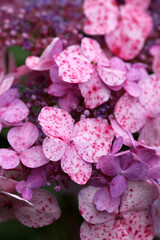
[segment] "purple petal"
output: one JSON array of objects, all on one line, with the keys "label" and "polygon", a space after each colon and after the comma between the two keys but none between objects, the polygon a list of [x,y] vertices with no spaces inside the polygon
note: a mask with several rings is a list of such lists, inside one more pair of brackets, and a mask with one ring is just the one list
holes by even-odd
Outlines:
[{"label": "purple petal", "polygon": [[104,210],[108,212],[109,213],[111,213],[115,211],[118,207],[120,203],[120,198],[113,198],[110,193],[108,187],[104,187],[106,188],[102,188],[95,193],[94,198],[94,203],[96,206],[97,210],[101,211],[105,211]]},{"label": "purple petal", "polygon": [[123,144],[123,139],[120,135],[113,143],[111,150],[111,154],[114,155],[116,153],[122,148]]},{"label": "purple petal", "polygon": [[104,174],[108,176],[114,176],[120,173],[121,171],[120,161],[118,157],[108,156],[102,156],[101,158],[100,156],[99,163],[99,167]]},{"label": "purple petal", "polygon": [[29,201],[32,197],[32,190],[30,188],[26,187],[25,187],[22,192],[22,196],[24,199]]},{"label": "purple petal", "polygon": [[129,167],[128,169],[127,167],[127,169],[123,171],[123,173],[125,176],[127,178],[131,180],[137,180],[144,179],[147,173],[148,169],[147,165],[139,161],[135,160],[133,160],[133,161]]},{"label": "purple petal", "polygon": [[[21,181],[16,184],[16,190],[18,193],[22,193],[26,186],[26,182],[23,180]],[[27,200],[28,200],[28,199],[27,198]]]},{"label": "purple petal", "polygon": [[33,174],[29,175],[29,176],[26,182],[27,187],[34,189],[41,187],[43,184],[43,182],[44,180],[42,176],[38,174]]},{"label": "purple petal", "polygon": [[121,196],[124,193],[126,189],[126,180],[124,176],[119,174],[120,175],[115,176],[112,180],[110,184],[110,191],[111,195],[113,198],[117,198]]},{"label": "purple petal", "polygon": [[130,153],[126,153],[120,157],[120,165],[122,169],[123,170],[128,169],[126,168],[130,167],[131,164],[133,160],[133,156],[132,153],[128,152]]}]

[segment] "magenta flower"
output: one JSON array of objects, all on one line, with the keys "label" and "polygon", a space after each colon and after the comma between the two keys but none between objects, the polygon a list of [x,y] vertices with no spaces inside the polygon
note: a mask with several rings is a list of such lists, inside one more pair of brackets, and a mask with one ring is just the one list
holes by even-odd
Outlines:
[{"label": "magenta flower", "polygon": [[58,38],[54,38],[52,41],[43,52],[41,56],[42,57],[32,56],[27,57],[26,61],[25,63],[28,68],[32,70],[41,71],[48,70],[55,65],[56,65],[53,56],[56,54],[62,51],[62,43],[60,39]]},{"label": "magenta flower", "polygon": [[130,180],[141,180],[145,179],[148,169],[147,165],[142,162],[133,159],[133,157],[132,153],[128,152],[129,153],[124,153],[123,155],[118,157],[110,156],[104,156],[100,157],[99,163],[99,167],[104,174],[108,176],[112,176],[113,178],[110,184],[110,191],[112,198],[116,198],[120,196],[125,192],[127,183],[126,178]]},{"label": "magenta flower", "polygon": [[52,223],[60,217],[61,213],[61,212],[56,199],[52,194],[46,191],[41,189],[32,191],[33,195],[31,201],[27,201],[20,197],[14,194],[13,193],[15,189],[17,182],[3,177],[0,177],[0,213],[1,211],[0,218],[0,222],[3,222],[10,219],[16,219],[23,224],[29,227],[39,228],[48,225]]},{"label": "magenta flower", "polygon": [[45,164],[49,161],[44,155],[41,146],[35,146],[31,147],[36,141],[39,135],[39,132],[37,128],[34,124],[27,122],[22,125],[23,126],[17,127],[13,127],[13,128],[9,130],[7,137],[10,144],[14,150],[7,149],[1,148],[0,151],[0,165],[1,165],[3,169],[12,169],[18,166],[20,162],[21,161],[26,167],[33,168],[39,167]]},{"label": "magenta flower", "polygon": [[97,192],[97,188],[90,186],[81,190],[79,194],[79,207],[80,213],[86,222],[82,223],[80,232],[81,240],[88,240],[93,239],[97,240],[108,239],[117,239],[128,240],[132,239],[137,240],[152,240],[154,236],[154,231],[153,231],[151,215],[149,209],[150,205],[158,198],[158,192],[157,187],[152,184],[148,182],[142,181],[127,181],[127,188],[121,199],[120,209],[112,213],[112,214],[105,211],[98,211],[95,205],[93,200],[96,192]]},{"label": "magenta flower", "polygon": [[150,50],[150,53],[153,57],[153,62],[152,67],[154,72],[157,76],[159,79],[160,75],[160,45],[156,45],[152,46]]},{"label": "magenta flower", "polygon": [[119,7],[119,9],[117,5],[115,0],[111,1],[112,0],[107,1],[97,0],[92,1],[88,0],[84,0],[84,12],[87,18],[85,23],[84,28],[85,33],[92,35],[106,35],[105,38],[107,44],[110,50],[116,55],[125,60],[133,59],[140,51],[143,47],[145,41],[151,31],[153,23],[152,24],[152,19],[144,9],[148,4],[139,4],[140,7],[137,9],[135,6],[135,2],[131,1],[129,3]]},{"label": "magenta flower", "polygon": [[91,118],[81,120],[74,125],[74,121],[70,114],[63,110],[53,107],[44,107],[41,111],[38,119],[42,129],[48,136],[43,143],[43,150],[46,157],[53,161],[57,161],[61,159],[61,166],[64,172],[65,172],[70,176],[72,180],[79,184],[85,184],[91,176],[92,168],[91,163],[95,163],[99,161],[99,157],[109,152],[110,148],[114,135],[114,133],[112,129],[105,120],[89,119]]},{"label": "magenta flower", "polygon": [[113,63],[107,59],[100,46],[98,42],[92,39],[88,38],[82,38],[81,46],[75,45],[69,47],[59,54],[57,54],[54,58],[56,62],[59,67],[59,76],[63,81],[71,83],[79,83],[79,87],[82,95],[85,99],[85,103],[88,108],[93,108],[103,103],[109,99],[110,95],[110,90],[107,88],[111,88],[119,87],[126,79],[126,72],[120,66]]},{"label": "magenta flower", "polygon": [[0,131],[2,127],[2,124],[7,126],[11,126],[19,123],[28,116],[29,112],[29,110],[27,106],[20,100],[16,97],[18,97],[18,93],[17,89],[9,89],[9,90],[0,96]]},{"label": "magenta flower", "polygon": [[159,222],[160,216],[160,199],[156,199],[153,203],[151,207],[151,210],[153,223],[155,234],[155,236],[159,238],[160,236],[160,220]]},{"label": "magenta flower", "polygon": [[[141,94],[139,98],[135,98],[128,95],[127,93],[122,96],[118,101],[115,107],[114,113],[117,121],[121,126],[121,127],[130,132],[133,133],[139,131],[143,126],[142,132],[143,136],[143,140],[140,132],[140,140],[144,142],[143,143],[147,142],[147,145],[150,145],[150,143],[157,140],[156,136],[152,135],[158,131],[153,129],[157,126],[157,125],[153,127],[153,122],[158,121],[160,112],[160,82],[158,78],[154,75],[152,75],[147,78],[143,79],[139,82],[139,86],[141,87]],[[150,127],[150,132],[148,126],[149,124],[150,126],[150,120],[152,123],[151,122],[153,128]]]},{"label": "magenta flower", "polygon": [[32,197],[33,193],[32,190],[35,189],[36,189],[42,186],[44,181],[44,180],[42,176],[38,174],[31,174],[27,179],[27,181],[25,181],[23,180],[18,182],[16,186],[16,189],[18,193],[22,194],[22,197],[27,200],[29,201]]},{"label": "magenta flower", "polygon": [[140,9],[145,10],[148,8],[151,2],[151,0],[147,0],[143,1],[139,0],[125,0],[126,3],[132,5],[136,7],[138,6]]}]

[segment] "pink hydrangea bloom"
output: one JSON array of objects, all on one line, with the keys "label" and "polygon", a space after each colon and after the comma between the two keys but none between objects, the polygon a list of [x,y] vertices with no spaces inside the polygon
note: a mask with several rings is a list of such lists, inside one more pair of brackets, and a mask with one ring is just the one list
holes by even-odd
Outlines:
[{"label": "pink hydrangea bloom", "polygon": [[127,181],[127,188],[121,199],[120,209],[112,213],[109,213],[105,211],[98,211],[95,206],[93,201],[97,188],[90,186],[86,188],[81,190],[79,194],[79,210],[85,221],[81,226],[81,232],[80,230],[81,240],[89,240],[93,239],[98,240],[109,239],[107,240],[117,239],[128,240],[132,239],[137,240],[141,239],[152,240],[154,236],[154,231],[153,231],[151,215],[149,209],[154,200],[158,198],[158,192],[157,187],[152,184],[148,182],[142,181]]},{"label": "pink hydrangea bloom", "polygon": [[61,212],[56,199],[52,194],[46,191],[41,189],[37,190],[33,190],[33,196],[31,200],[31,201],[24,200],[24,199],[14,194],[15,188],[17,182],[3,177],[0,177],[0,213],[1,211],[0,218],[0,222],[3,222],[10,219],[16,219],[23,224],[29,227],[37,228],[42,227],[48,225],[52,223],[60,217],[61,213]]},{"label": "pink hydrangea bloom", "polygon": [[52,41],[43,52],[41,56],[42,57],[32,56],[27,57],[26,61],[25,63],[28,68],[32,70],[40,71],[49,70],[53,65],[54,67],[55,63],[53,56],[58,53],[62,51],[62,44],[61,40],[57,37],[58,38],[54,38]]},{"label": "pink hydrangea bloom", "polygon": [[151,31],[153,23],[152,24],[152,19],[144,9],[146,6],[139,5],[141,7],[137,9],[135,6],[135,1],[133,4],[133,1],[118,8],[116,1],[108,1],[96,0],[92,1],[88,0],[84,0],[84,12],[87,18],[84,26],[84,30],[87,34],[96,35],[106,35],[105,38],[107,44],[110,50],[115,54],[125,60],[129,60],[134,58],[140,51],[143,47],[145,41]]},{"label": "pink hydrangea bloom", "polygon": [[152,46],[150,50],[150,53],[153,57],[153,63],[152,67],[154,72],[157,76],[158,77],[160,78],[160,45],[154,45],[156,46]]},{"label": "pink hydrangea bloom", "polygon": [[88,108],[94,108],[98,106],[108,100],[110,96],[110,90],[107,88],[111,88],[119,87],[126,79],[126,72],[118,65],[112,64],[112,60],[110,62],[103,52],[98,42],[92,39],[88,38],[82,38],[81,46],[75,45],[71,46],[67,48],[62,52],[54,57],[56,62],[59,67],[59,76],[63,81],[71,83],[79,83],[79,87],[82,95],[85,99],[85,103]]},{"label": "pink hydrangea bloom", "polygon": [[70,114],[63,110],[53,107],[46,107],[42,109],[38,118],[39,122],[42,127],[42,129],[48,136],[43,143],[43,150],[46,157],[53,161],[57,161],[61,159],[61,166],[64,172],[66,172],[71,178],[74,182],[81,184],[85,184],[91,176],[92,168],[91,163],[95,163],[98,162],[100,156],[106,154],[110,149],[114,134],[113,129],[109,126],[105,120],[99,120],[90,118],[81,120],[74,125],[74,121]]},{"label": "pink hydrangea bloom", "polygon": [[1,165],[3,169],[12,169],[18,166],[20,162],[20,161],[27,167],[31,168],[35,168],[41,166],[45,164],[49,161],[44,155],[41,146],[35,146],[31,147],[36,141],[39,135],[39,131],[35,125],[29,122],[25,122],[22,126],[17,127],[13,127],[13,128],[9,130],[7,137],[10,144],[14,150],[7,149],[3,148],[0,149],[0,165]]},{"label": "pink hydrangea bloom", "polygon": [[0,96],[0,129],[1,131],[2,125],[11,126],[21,122],[21,121],[27,117],[29,113],[29,109],[28,108],[21,100],[16,97],[18,97],[18,93],[17,89],[9,89],[9,90]]},{"label": "pink hydrangea bloom", "polygon": [[[152,145],[150,143],[154,141],[155,141],[156,144],[157,138],[157,137],[153,135],[158,130],[154,130],[158,124],[154,127],[150,127],[150,131],[148,131],[148,127],[147,126],[156,118],[158,122],[160,111],[160,82],[158,78],[154,75],[152,75],[147,78],[143,79],[139,82],[139,86],[141,87],[141,94],[139,98],[135,98],[128,95],[127,93],[122,96],[118,101],[115,107],[114,113],[116,118],[116,119],[121,126],[124,129],[133,133],[138,131],[144,126],[142,130],[142,136],[140,133],[140,139],[144,144],[146,140],[148,144],[148,145]],[[150,126],[153,124],[152,122]]]}]

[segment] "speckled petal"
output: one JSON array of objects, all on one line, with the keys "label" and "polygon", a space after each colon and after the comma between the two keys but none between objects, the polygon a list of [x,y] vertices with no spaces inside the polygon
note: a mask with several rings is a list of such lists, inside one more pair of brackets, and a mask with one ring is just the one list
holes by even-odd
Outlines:
[{"label": "speckled petal", "polygon": [[137,83],[132,81],[127,81],[123,84],[125,85],[123,86],[127,93],[132,96],[135,97],[139,97],[141,94],[141,89]]},{"label": "speckled petal", "polygon": [[87,108],[92,109],[100,105],[108,100],[110,96],[110,91],[101,80],[101,79],[96,71],[92,76],[92,77],[88,82],[84,83],[79,83],[79,86],[81,93],[85,100],[85,104]]},{"label": "speckled petal", "polygon": [[141,94],[139,98],[139,100],[143,106],[144,106],[147,111],[148,118],[149,117],[153,117],[158,113],[160,113],[160,79],[158,78],[154,75],[150,75],[150,77],[144,79],[139,82],[139,85],[141,89]]},{"label": "speckled petal", "polygon": [[38,138],[39,134],[38,128],[33,124],[29,122],[25,122],[22,126],[18,127],[14,127],[11,129],[9,131],[7,135],[8,142],[9,142],[13,149],[14,149],[18,152],[24,151],[25,150],[29,148],[35,143]]},{"label": "speckled petal", "polygon": [[49,159],[46,158],[44,154],[41,146],[35,146],[31,148],[24,151],[20,153],[20,158],[22,163],[27,167],[32,168],[36,168],[44,165],[49,162]]},{"label": "speckled petal", "polygon": [[44,139],[43,144],[43,151],[46,157],[52,161],[56,161],[60,160],[64,153],[68,145],[69,144],[64,141],[60,139],[56,138],[52,138],[52,139],[47,137],[47,138]]},{"label": "speckled petal", "polygon": [[151,119],[147,119],[147,121],[145,125],[140,132],[140,134],[138,140],[139,141],[144,144],[148,146],[156,146],[156,147],[160,146],[160,115],[159,115],[155,118]]},{"label": "speckled petal", "polygon": [[62,44],[60,39],[58,38],[54,38],[53,40],[47,47],[42,54],[41,57],[31,56],[27,57],[26,62],[25,62],[27,67],[33,70],[42,71],[47,70],[55,64],[53,59],[53,55],[58,53],[62,51]]},{"label": "speckled petal", "polygon": [[109,126],[105,120],[91,119],[86,119],[81,120],[77,123],[74,128],[74,132],[73,137],[76,150],[81,158],[86,161],[91,163],[95,163],[99,161],[100,156],[105,155],[109,153],[114,134],[112,127],[110,125]]},{"label": "speckled petal", "polygon": [[15,209],[15,215],[18,221],[19,221],[23,224],[29,227],[37,228],[42,227],[48,225],[52,223],[60,217],[61,213],[61,212],[56,199],[52,194],[44,190],[38,190],[33,190],[33,196],[30,202],[34,205],[34,207],[28,206],[27,205],[22,203],[18,205]]},{"label": "speckled petal", "polygon": [[158,190],[156,186],[151,183],[144,181],[127,181],[127,188],[124,194],[123,193],[120,209],[121,213],[131,212],[135,211],[139,211],[144,210],[149,207],[154,200],[157,199],[158,195]]},{"label": "speckled petal", "polygon": [[80,191],[78,196],[79,204],[79,209],[80,213],[84,219],[88,222],[92,224],[98,224],[103,223],[107,221],[109,221],[115,217],[112,214],[108,213],[105,211],[99,211],[97,210],[93,201],[94,196],[99,189],[99,188],[91,186],[85,188]]},{"label": "speckled petal", "polygon": [[87,163],[81,159],[79,155],[77,153],[73,146],[69,146],[62,157],[61,162],[61,166],[63,171],[68,174],[73,181],[79,184],[84,184],[88,181],[90,177],[92,172],[92,168],[91,164]]},{"label": "speckled petal", "polygon": [[131,240],[131,238],[129,237],[127,232],[118,219],[116,222],[115,220],[111,220],[111,221],[101,224],[97,225],[93,225],[85,222],[81,224],[80,233],[81,240],[120,240]]},{"label": "speckled petal", "polygon": [[20,163],[20,159],[18,155],[15,151],[8,149],[1,148],[0,151],[0,165],[1,165],[3,169],[12,169],[16,168],[19,164]]},{"label": "speckled petal", "polygon": [[134,239],[135,240],[153,240],[154,236],[153,224],[152,222],[151,215],[148,209],[144,210],[146,211],[133,212],[135,211],[130,212],[123,215],[123,219],[121,221],[122,226],[126,229],[127,232],[130,240]]},{"label": "speckled petal", "polygon": [[83,54],[86,58],[92,62],[100,64],[100,65],[109,66],[109,61],[102,50],[99,44],[96,40],[89,38],[86,37],[82,39],[81,44],[81,50]]},{"label": "speckled petal", "polygon": [[9,123],[17,123],[21,121],[27,117],[29,113],[29,109],[28,108],[21,100],[17,99],[16,98],[13,102],[8,105],[4,107],[0,108],[0,116],[1,120],[6,122]]},{"label": "speckled petal", "polygon": [[113,69],[100,66],[99,68],[98,66],[98,72],[101,78],[106,85],[113,87],[121,85],[126,79],[126,72],[118,70]]},{"label": "speckled petal", "polygon": [[[98,35],[103,35],[108,33],[112,31],[116,27],[118,20],[118,8],[115,0],[110,0],[106,1],[100,0],[85,0],[83,5],[84,11],[85,14],[90,21],[90,26],[86,27],[85,25],[84,28],[85,33],[89,34]],[[88,29],[90,31],[85,31]],[[91,26],[93,25],[94,27]]]},{"label": "speckled petal", "polygon": [[56,62],[59,67],[59,76],[63,81],[73,83],[87,82],[91,77],[94,71],[94,65],[90,63],[90,61],[86,58],[82,54],[80,46],[76,45],[74,45],[65,49],[62,53],[55,55],[55,57],[54,57]]},{"label": "speckled petal", "polygon": [[149,7],[151,0],[144,0],[146,1],[138,0],[125,0],[126,3],[136,7],[138,6],[138,8],[141,8],[143,10],[147,9]]},{"label": "speckled petal", "polygon": [[38,120],[43,130],[46,134],[50,136],[55,137],[69,141],[73,130],[73,125],[74,121],[69,113],[61,109],[54,107],[43,107],[38,117]]},{"label": "speckled petal", "polygon": [[106,35],[106,41],[111,51],[116,55],[125,60],[129,60],[134,58],[140,51],[143,47],[146,38],[149,34],[152,28],[152,20],[150,16],[146,13],[140,9],[136,8],[133,7],[129,5],[124,5],[126,6],[121,7],[121,17],[122,19],[117,28],[113,31],[110,34]]},{"label": "speckled petal", "polygon": [[0,96],[4,93],[12,86],[14,79],[14,74],[9,74],[5,75],[1,80],[0,78]]},{"label": "speckled petal", "polygon": [[118,207],[120,203],[120,199],[119,197],[115,197],[113,198],[108,188],[109,187],[104,187],[100,189],[95,193],[94,198],[94,203],[97,209],[97,210],[102,211],[108,211],[106,212],[111,213],[114,212],[117,208],[118,210]]},{"label": "speckled petal", "polygon": [[132,132],[132,133],[136,132],[142,128],[146,121],[147,115],[147,113],[145,109],[140,103],[137,98],[132,97],[130,96],[126,93],[120,98],[116,104],[114,111],[115,116],[117,121],[121,126],[123,128],[128,131]]}]

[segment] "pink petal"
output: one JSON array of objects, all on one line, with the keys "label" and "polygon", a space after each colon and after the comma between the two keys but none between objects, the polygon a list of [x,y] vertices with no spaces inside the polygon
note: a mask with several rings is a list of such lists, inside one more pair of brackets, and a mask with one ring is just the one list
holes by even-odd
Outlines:
[{"label": "pink petal", "polygon": [[61,212],[56,199],[52,194],[44,190],[32,190],[33,196],[30,202],[34,205],[34,207],[28,206],[24,204],[20,204],[16,207],[15,211],[15,215],[18,221],[27,226],[37,228],[42,227],[48,225],[52,223],[60,217]]},{"label": "pink petal", "polygon": [[119,70],[123,72],[126,72],[126,67],[124,61],[117,57],[112,57],[110,60],[110,65],[111,69]]},{"label": "pink petal", "polygon": [[132,143],[127,132],[127,131],[124,130],[113,117],[114,116],[110,116],[110,120],[112,128],[114,129],[115,135],[117,137],[122,137],[123,139],[123,143],[128,146],[132,146]]},{"label": "pink petal", "polygon": [[81,159],[79,155],[77,153],[73,146],[69,146],[62,157],[61,162],[61,166],[63,171],[68,174],[73,181],[79,184],[84,184],[88,181],[90,177],[92,172],[92,168],[91,164],[87,163]]},{"label": "pink petal", "polygon": [[29,148],[35,143],[38,138],[39,134],[39,132],[36,126],[33,124],[29,122],[25,122],[22,126],[18,127],[14,127],[8,131],[7,138],[9,142],[13,149],[14,149],[18,152],[24,151],[25,150]]},{"label": "pink petal", "polygon": [[20,163],[20,159],[17,153],[14,151],[7,149],[5,149],[1,148],[0,151],[0,165],[1,165],[3,169],[12,169],[16,168],[19,164]]},{"label": "pink petal", "polygon": [[116,139],[114,141],[112,145],[111,152],[112,155],[117,154],[115,153],[119,152],[123,145],[123,139],[121,136]]},{"label": "pink petal", "polygon": [[35,146],[31,148],[24,151],[20,153],[20,158],[22,163],[27,167],[32,168],[36,168],[44,165],[49,162],[49,159],[46,158],[44,154],[41,146]]},{"label": "pink petal", "polygon": [[129,213],[125,213],[123,216],[123,220],[122,218],[121,222],[123,226],[126,230],[130,239],[139,240],[153,240],[154,236],[153,225],[150,212],[149,212],[147,208],[145,211],[140,211],[136,212],[132,211]]},{"label": "pink petal", "polygon": [[92,76],[92,77],[88,82],[84,83],[80,83],[79,86],[81,93],[85,100],[85,104],[87,108],[91,109],[96,107],[100,105],[108,100],[110,96],[110,90],[104,85],[99,76],[97,72],[95,72]]},{"label": "pink petal", "polygon": [[47,138],[44,139],[43,144],[43,151],[46,157],[52,161],[56,161],[60,160],[64,153],[67,147],[68,147],[68,143],[67,143],[64,141],[60,139],[56,138],[52,138],[52,139],[47,137]]},{"label": "pink petal", "polygon": [[128,4],[132,5],[136,7],[138,6],[140,9],[144,10],[148,8],[150,4],[151,0],[147,0],[143,1],[139,0],[126,0],[125,2]]},{"label": "pink petal", "polygon": [[[118,8],[115,0],[111,1],[95,0],[85,0],[83,5],[84,11],[85,14],[90,21],[91,23],[89,28],[88,26],[87,30],[85,25],[84,28],[85,33],[93,35],[103,35],[108,33],[112,31],[116,27],[118,19]],[[95,29],[95,31],[91,30],[94,29]],[[88,30],[90,31],[85,31]]]},{"label": "pink petal", "polygon": [[84,119],[77,122],[74,128],[74,135],[73,133],[74,144],[77,152],[82,159],[88,162],[95,163],[99,160],[100,156],[104,155],[108,153],[109,153],[114,134],[112,127],[104,120],[91,119],[87,118],[89,119]]},{"label": "pink petal", "polygon": [[[18,193],[22,193],[26,186],[26,182],[23,180],[21,181],[16,184],[16,190]],[[27,200],[28,200],[28,199],[27,198]]]},{"label": "pink petal", "polygon": [[86,37],[82,39],[81,44],[81,50],[84,56],[91,62],[93,61],[95,65],[96,62],[97,63],[101,65],[109,66],[109,61],[102,50],[99,44],[96,40],[89,38]]},{"label": "pink petal", "polygon": [[34,189],[41,187],[43,185],[44,179],[41,174],[40,176],[38,173],[33,173],[30,175],[29,176],[26,182],[27,186],[28,187]]},{"label": "pink petal", "polygon": [[150,16],[148,14],[141,10],[137,8],[133,8],[133,7],[129,5],[125,5],[124,7],[121,7],[121,16],[122,20],[119,23],[118,27],[108,35],[106,35],[106,41],[111,51],[116,55],[125,60],[129,60],[134,58],[140,51],[143,48],[144,42],[146,38],[149,34],[152,28],[152,20]]},{"label": "pink petal", "polygon": [[58,67],[59,66],[55,65],[51,67],[49,72],[50,74],[51,81],[54,83],[61,83],[61,81],[58,74]]},{"label": "pink petal", "polygon": [[17,68],[16,69],[14,73],[15,78],[19,78],[31,72],[31,68],[30,70],[27,66],[24,65],[22,65]]},{"label": "pink petal", "polygon": [[105,211],[98,211],[96,208],[94,202],[93,204],[93,199],[96,193],[96,192],[100,189],[92,186],[90,186],[85,188],[80,191],[78,196],[79,204],[79,209],[80,213],[84,219],[88,222],[89,222],[93,224],[98,224],[103,223],[107,221],[109,221],[115,217],[111,214]]},{"label": "pink petal", "polygon": [[119,174],[120,175],[118,175],[112,179],[112,180],[110,184],[110,191],[111,195],[113,198],[117,198],[123,194],[125,192],[126,188],[126,180],[124,176]]},{"label": "pink petal", "polygon": [[108,85],[109,86],[113,87],[121,85],[126,79],[126,72],[124,72],[122,71],[109,68],[103,67],[99,66],[101,67],[98,67],[98,72],[104,83]]},{"label": "pink petal", "polygon": [[28,187],[24,188],[24,190],[22,192],[22,196],[24,199],[29,201],[32,197],[32,190],[29,188]]},{"label": "pink petal", "polygon": [[131,132],[132,133],[136,132],[145,124],[146,120],[146,114],[147,114],[145,109],[140,103],[137,99],[130,96],[126,93],[119,99],[115,107],[114,113],[117,121],[121,126],[123,128],[126,130]]},{"label": "pink petal", "polygon": [[29,110],[25,103],[24,103],[20,100],[19,99],[15,99],[13,102],[6,106],[1,108],[0,111],[0,116],[1,120],[6,122],[9,123],[16,123],[21,121],[27,117],[29,113]]},{"label": "pink petal", "polygon": [[80,230],[80,232],[81,240],[120,240],[131,240],[131,239],[128,235],[127,231],[126,230],[122,225],[119,220],[115,221],[116,220],[111,220],[102,224],[94,225],[93,225],[86,222],[82,223]]},{"label": "pink petal", "polygon": [[97,210],[102,211],[108,211],[106,212],[111,213],[115,211],[118,207],[120,203],[120,198],[113,198],[109,191],[108,187],[104,187],[102,188],[95,193],[94,198],[94,203],[96,206]]},{"label": "pink petal", "polygon": [[1,96],[0,97],[0,108],[5,106],[6,105],[10,104],[11,103],[15,100],[16,97],[18,97],[18,89],[14,88],[10,89]]},{"label": "pink petal", "polygon": [[8,89],[12,86],[14,79],[14,75],[12,74],[8,74],[4,76],[0,81],[0,96],[8,90],[10,90]]},{"label": "pink petal", "polygon": [[69,113],[61,109],[59,109],[55,107],[43,107],[38,117],[38,120],[43,130],[46,134],[50,136],[55,137],[69,141],[73,130],[73,125],[74,121]]},{"label": "pink petal", "polygon": [[127,81],[123,84],[125,85],[123,86],[127,93],[132,96],[135,97],[139,97],[141,94],[141,89],[137,83],[131,81]]},{"label": "pink petal", "polygon": [[[27,57],[26,62],[25,62],[27,67],[33,70],[42,71],[47,70],[54,65],[53,58],[52,54],[56,54],[60,52],[62,49],[62,45],[59,49],[59,43],[61,46],[61,40],[58,38],[54,38],[53,40],[44,51],[41,56],[42,57],[31,56]],[[58,47],[58,52],[57,49],[57,45]]]},{"label": "pink petal", "polygon": [[148,146],[156,146],[156,147],[160,146],[160,115],[159,115],[155,118],[151,119],[147,119],[147,121],[145,125],[140,132],[140,134],[138,140],[139,141],[144,144]]},{"label": "pink petal", "polygon": [[121,213],[125,213],[131,211],[131,212],[135,211],[139,211],[144,210],[149,207],[154,200],[157,199],[158,195],[158,191],[156,186],[148,182],[144,181],[127,181],[127,188],[124,194],[123,193],[120,209]]},{"label": "pink petal", "polygon": [[0,191],[6,191],[12,193],[16,190],[15,189],[17,182],[11,179],[1,176],[0,177]]},{"label": "pink petal", "polygon": [[154,117],[157,113],[160,113],[160,82],[159,78],[158,78],[154,75],[150,75],[150,77],[144,79],[139,82],[139,86],[141,87],[141,94],[139,98],[140,103],[145,107],[147,111],[147,115],[150,117]]},{"label": "pink petal", "polygon": [[68,87],[63,84],[63,81],[62,84],[58,83],[53,83],[49,86],[48,90],[48,94],[53,95],[51,96],[61,97],[65,95],[68,89]]},{"label": "pink petal", "polygon": [[76,45],[74,45],[67,48],[61,53],[55,56],[55,60],[57,64],[59,67],[59,76],[63,81],[73,83],[87,82],[91,77],[94,71],[94,65],[90,63],[90,61],[82,55],[80,46]]},{"label": "pink petal", "polygon": [[66,111],[69,112],[77,107],[78,107],[79,103],[79,99],[77,95],[74,91],[75,90],[68,90],[66,95],[58,99],[58,103],[61,108]]}]

